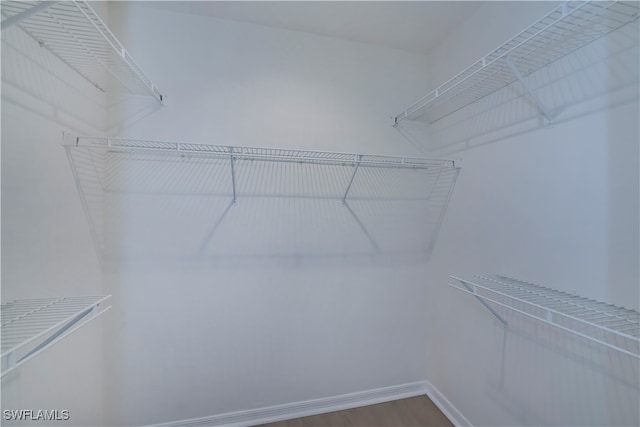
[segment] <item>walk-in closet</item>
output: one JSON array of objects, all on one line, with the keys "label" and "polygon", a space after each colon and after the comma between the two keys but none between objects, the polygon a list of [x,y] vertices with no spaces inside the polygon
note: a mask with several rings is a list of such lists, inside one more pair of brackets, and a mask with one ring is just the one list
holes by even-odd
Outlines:
[{"label": "walk-in closet", "polygon": [[1,425],[14,426],[360,426],[640,426],[640,2],[624,1],[1,1]]}]

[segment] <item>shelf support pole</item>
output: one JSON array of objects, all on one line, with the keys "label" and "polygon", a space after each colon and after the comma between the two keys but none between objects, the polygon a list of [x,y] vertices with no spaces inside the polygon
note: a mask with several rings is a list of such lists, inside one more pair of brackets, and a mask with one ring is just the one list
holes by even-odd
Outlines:
[{"label": "shelf support pole", "polygon": [[78,315],[63,326],[57,331],[24,356],[18,361],[20,363],[24,360],[28,359],[32,355],[36,354],[67,332],[71,328],[75,325],[85,317],[91,313],[95,313],[94,311],[94,307],[91,307]]},{"label": "shelf support pole", "polygon": [[342,201],[343,206],[346,206],[346,200],[351,187],[353,183],[357,172],[360,165],[360,161],[362,157],[363,156],[359,155],[357,157],[356,155],[355,166],[353,172],[346,190],[344,195]]},{"label": "shelf support pole", "polygon": [[233,197],[232,200],[232,205],[236,205],[236,189],[235,168],[235,158],[233,155],[233,148],[229,147],[231,152],[230,157],[231,172],[232,184]]},{"label": "shelf support pole", "polygon": [[4,19],[0,24],[1,30],[4,30],[37,13],[41,11],[50,7],[55,2],[51,1],[45,1],[26,10],[8,18]]},{"label": "shelf support pole", "polygon": [[533,91],[530,86],[526,81],[520,71],[511,60],[508,56],[504,56],[504,60],[507,65],[525,90],[530,99],[534,102],[536,106],[545,118],[550,121],[554,120],[554,115],[540,100]]}]

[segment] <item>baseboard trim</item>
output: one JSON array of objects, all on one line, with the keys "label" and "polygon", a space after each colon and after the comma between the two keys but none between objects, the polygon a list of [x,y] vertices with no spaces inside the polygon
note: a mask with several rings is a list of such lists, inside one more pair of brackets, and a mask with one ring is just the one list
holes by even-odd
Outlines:
[{"label": "baseboard trim", "polygon": [[425,381],[425,386],[426,394],[451,422],[457,427],[473,427],[471,423],[466,418],[434,385],[427,381]]},{"label": "baseboard trim", "polygon": [[341,395],[242,411],[152,425],[147,427],[215,427],[219,426],[236,427],[245,427],[297,418],[391,401],[426,394],[452,422],[457,427],[467,427],[472,426],[441,393],[428,381],[416,382]]}]

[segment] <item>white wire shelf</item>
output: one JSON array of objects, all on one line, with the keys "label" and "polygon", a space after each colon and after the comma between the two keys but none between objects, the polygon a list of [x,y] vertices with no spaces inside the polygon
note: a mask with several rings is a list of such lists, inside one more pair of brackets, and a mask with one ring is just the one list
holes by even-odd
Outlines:
[{"label": "white wire shelf", "polygon": [[104,307],[104,303],[110,296],[86,296],[16,300],[1,304],[1,344],[2,376],[10,372],[46,349],[105,312],[111,307]]},{"label": "white wire shelf", "polygon": [[597,301],[508,277],[500,275],[475,275],[472,280],[451,276],[451,278],[458,281],[459,285],[449,284],[449,286],[473,295],[506,326],[506,321],[492,308],[496,306],[505,308],[530,318],[538,320],[602,345],[640,359],[640,313],[637,311]]},{"label": "white wire shelf", "polygon": [[348,153],[268,148],[229,146],[134,139],[95,137],[77,137],[67,133],[64,138],[65,146],[99,149],[101,148],[113,152],[153,152],[158,154],[165,153],[172,155],[202,157],[221,159],[232,159],[255,161],[304,163],[327,165],[357,165],[361,167],[372,167],[408,169],[453,168],[457,167],[454,160],[356,154]]},{"label": "white wire shelf", "polygon": [[65,146],[98,252],[104,260],[131,256],[179,259],[218,259],[225,256],[300,256],[332,258],[347,256],[384,256],[411,253],[424,255],[430,253],[460,170],[455,161],[446,160],[268,148],[243,147],[129,139],[114,139],[66,135]]},{"label": "white wire shelf", "polygon": [[551,121],[557,112],[551,111],[542,104],[525,80],[527,76],[566,55],[639,18],[640,3],[636,1],[566,1],[546,15],[435,89],[412,104],[394,118],[394,125],[406,119],[433,123],[466,106],[517,81],[521,83],[542,114]]},{"label": "white wire shelf", "polygon": [[162,102],[163,96],[86,1],[2,1],[1,9],[3,30],[15,24],[100,90],[104,92],[121,90],[140,95],[149,95]]}]

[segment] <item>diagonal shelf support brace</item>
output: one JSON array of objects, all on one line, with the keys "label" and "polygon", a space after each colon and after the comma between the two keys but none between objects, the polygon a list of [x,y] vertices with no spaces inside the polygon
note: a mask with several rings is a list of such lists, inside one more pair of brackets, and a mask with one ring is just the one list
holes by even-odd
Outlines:
[{"label": "diagonal shelf support brace", "polygon": [[90,308],[81,313],[40,344],[20,359],[17,363],[19,363],[38,353],[67,332],[70,329],[79,322],[85,317],[91,313],[94,318],[98,313],[96,310],[97,306]]},{"label": "diagonal shelf support brace", "polygon": [[[65,306],[67,298],[50,298],[35,300],[18,300],[2,305],[1,311],[16,302],[26,303],[26,310],[22,309],[21,313],[7,315],[12,318],[5,320],[2,326],[3,341],[9,335],[9,351],[1,355],[4,369],[0,375],[3,377],[45,350],[66,337],[81,327],[105,313],[111,306],[102,309],[98,308],[112,295],[97,297],[85,297],[91,300],[89,306],[76,313],[79,304],[86,304],[90,301],[74,298],[71,304]],[[27,346],[38,343],[35,347],[29,350]],[[25,350],[27,354],[20,354]],[[61,319],[69,314],[68,318]],[[15,341],[16,336],[20,339]]]},{"label": "diagonal shelf support brace", "polygon": [[342,199],[342,205],[347,209],[369,241],[376,252],[379,252],[380,250],[379,246],[366,227],[355,213],[349,206],[347,203],[347,197],[355,179],[358,170],[362,159],[362,155],[354,155],[354,168],[348,185],[345,191],[344,195]]},{"label": "diagonal shelf support brace", "polygon": [[520,83],[526,92],[528,96],[534,103],[543,116],[548,120],[552,122],[556,115],[546,107],[536,95],[520,71],[508,56],[504,56],[504,60],[507,65],[511,71]]},{"label": "diagonal shelf support brace", "polygon": [[[507,322],[485,301],[477,295],[477,290],[475,286],[472,287],[468,282],[464,280],[457,277],[452,276],[450,277],[454,279],[461,283],[465,287],[467,291],[475,297],[489,312],[493,314],[503,326],[503,327],[507,327]],[[462,288],[456,288],[460,290]],[[457,286],[452,286],[455,288]]]},{"label": "diagonal shelf support brace", "polygon": [[353,183],[361,161],[362,157],[361,155],[357,155],[355,159],[355,166],[353,172],[346,190],[342,200],[343,206],[346,206],[346,200],[351,187]]}]

